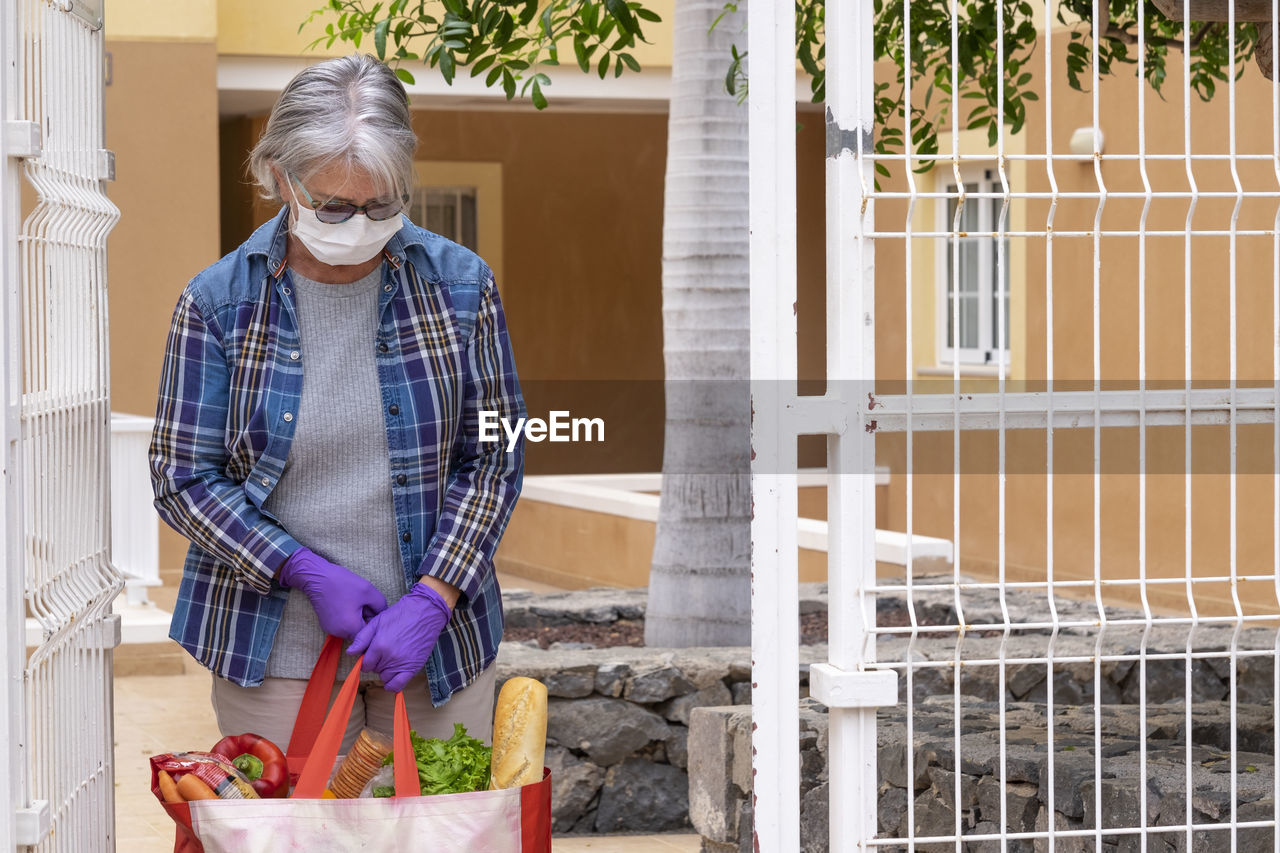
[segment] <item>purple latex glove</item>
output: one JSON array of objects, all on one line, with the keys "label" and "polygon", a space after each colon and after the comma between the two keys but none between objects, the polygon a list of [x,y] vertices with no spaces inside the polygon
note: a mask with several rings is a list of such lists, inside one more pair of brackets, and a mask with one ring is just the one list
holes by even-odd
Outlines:
[{"label": "purple latex glove", "polygon": [[398,692],[426,665],[440,634],[449,621],[452,612],[443,597],[429,586],[419,582],[398,601],[374,617],[355,637],[347,654],[365,654],[363,670],[378,672],[387,691]]},{"label": "purple latex glove", "polygon": [[308,596],[324,632],[346,639],[353,637],[366,626],[367,621],[387,608],[386,598],[370,581],[322,557],[302,546],[286,560],[279,571],[278,579],[282,586],[299,589]]}]

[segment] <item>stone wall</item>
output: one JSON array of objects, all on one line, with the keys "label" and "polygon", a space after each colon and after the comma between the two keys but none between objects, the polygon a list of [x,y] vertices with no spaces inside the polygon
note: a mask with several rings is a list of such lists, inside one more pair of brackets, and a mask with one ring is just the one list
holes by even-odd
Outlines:
[{"label": "stone wall", "polygon": [[687,738],[690,714],[697,707],[750,703],[750,663],[747,649],[702,649],[672,650],[628,648],[543,650],[515,644],[503,644],[499,657],[499,683],[517,674],[539,679],[547,685],[549,695],[547,765],[553,772],[553,830],[558,833],[607,833],[689,831]]},{"label": "stone wall", "polygon": [[[950,697],[931,697],[913,707],[912,766],[908,774],[906,727],[901,707],[878,712],[878,826],[880,837],[952,836],[957,824],[957,788],[962,835],[998,834],[1002,810],[1008,833],[1045,832],[1052,813],[1056,830],[1079,831],[1102,827],[1102,846],[1095,849],[1095,835],[1057,837],[1054,850],[1060,853],[1137,853],[1141,848],[1137,834],[1110,833],[1106,830],[1147,825],[1150,853],[1220,850],[1261,851],[1274,849],[1272,828],[1241,828],[1231,849],[1229,831],[1233,802],[1236,822],[1269,821],[1275,817],[1274,718],[1271,706],[1238,704],[1234,763],[1229,702],[1193,703],[1189,744],[1185,708],[1176,703],[1148,708],[1145,739],[1141,738],[1138,706],[1101,706],[1099,730],[1091,705],[1055,708],[1052,786],[1050,782],[1047,707],[1039,703],[1009,703],[1005,707],[1004,776],[1001,780],[999,705],[982,701],[964,702],[958,768],[954,705]],[[689,744],[692,821],[704,838],[704,853],[750,853],[750,710],[740,707],[700,708],[692,713]],[[801,852],[828,851],[828,717],[824,707],[806,698],[801,709]],[[994,840],[966,841],[963,853],[1032,853],[1048,849],[1045,840],[1012,839],[1004,849]],[[1191,821],[1223,828],[1195,830],[1188,849],[1186,829],[1159,829],[1186,826],[1188,748],[1192,770]],[[954,852],[954,843],[917,843],[919,853]],[[906,847],[884,846],[877,849],[902,852]]]},{"label": "stone wall", "polygon": [[[554,644],[545,651],[533,643],[503,643],[500,649],[498,683],[519,674],[544,681],[549,693],[547,765],[553,773],[553,832],[563,833],[689,832],[688,729],[691,712],[698,707],[735,705],[750,709],[750,653],[748,648],[656,649],[633,647],[585,648],[578,644]],[[504,593],[507,625],[524,627],[582,622],[596,624],[643,619],[646,591],[601,589],[550,595]],[[822,659],[807,648],[803,657],[805,664]]]},{"label": "stone wall", "polygon": [[[881,635],[877,650],[880,661],[913,661],[910,684],[900,666],[899,705],[878,712],[879,827],[882,837],[951,835],[958,822],[963,835],[997,834],[1002,812],[1008,833],[1045,831],[1051,817],[1058,830],[1103,829],[1101,851],[1138,851],[1138,836],[1105,830],[1145,824],[1150,853],[1230,849],[1230,832],[1202,830],[1159,832],[1186,823],[1188,752],[1192,769],[1192,822],[1224,825],[1249,821],[1274,817],[1275,632],[1261,627],[1236,631],[1229,625],[1144,627],[1132,612],[1108,611],[1109,620],[1130,621],[1099,631],[1092,602],[1055,601],[1058,632],[1012,624],[1008,633],[991,629],[1007,614],[1030,625],[1043,624],[1044,599],[1015,591],[966,590],[958,603],[953,589],[930,589],[922,583],[908,604],[900,597],[880,596],[876,623],[886,626],[917,624],[917,636]],[[505,642],[499,655],[499,681],[524,674],[545,681],[551,694],[547,762],[556,778],[552,817],[556,833],[687,831],[691,824],[703,835],[705,853],[748,853],[751,849],[750,650],[539,647]],[[644,590],[594,590],[549,596],[507,595],[507,624],[606,623],[644,618]],[[802,851],[828,850],[827,712],[820,703],[801,699],[800,730]],[[1273,849],[1271,828],[1239,830],[1235,850]],[[805,696],[809,664],[828,659],[825,645],[801,646],[797,689]],[[826,610],[825,586],[804,585],[801,594],[801,614]],[[1095,834],[1056,838],[1056,853],[1095,851]],[[1043,840],[1009,839],[1004,852],[1023,853],[1048,849]],[[964,853],[1001,852],[1000,842],[972,840],[961,845]],[[920,853],[957,850],[953,842],[915,845]],[[1000,697],[1004,696],[1004,777],[1000,765]],[[1047,724],[1051,681],[1053,704],[1052,774]],[[913,698],[910,741],[905,720],[907,690]],[[1200,653],[1187,673],[1184,655],[1189,646]],[[1184,699],[1189,684],[1192,697],[1189,737]],[[958,768],[955,699],[961,697]],[[1237,704],[1235,730],[1229,723],[1232,696]],[[1056,662],[1050,679],[1043,660],[1051,654]],[[1143,729],[1139,701],[1148,707]]]}]

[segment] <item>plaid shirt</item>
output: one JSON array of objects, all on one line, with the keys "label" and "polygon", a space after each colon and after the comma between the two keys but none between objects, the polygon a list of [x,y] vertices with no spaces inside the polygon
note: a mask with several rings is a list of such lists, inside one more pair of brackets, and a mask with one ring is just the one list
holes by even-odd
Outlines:
[{"label": "plaid shirt", "polygon": [[[283,471],[293,437],[305,365],[285,258],[287,207],[236,250],[196,276],[180,295],[167,341],[150,456],[155,504],[164,521],[191,540],[169,635],[214,672],[246,687],[261,684],[288,591],[272,579],[284,560],[300,545],[263,506]],[[385,248],[376,350],[405,589],[426,574],[461,588],[463,594],[426,667],[435,705],[469,683],[494,660],[503,629],[502,607],[492,559],[522,485],[524,443],[507,453],[505,441],[478,443],[478,413],[489,409],[514,422],[525,415],[503,312],[491,270],[470,251],[406,222]],[[471,338],[463,340],[450,287],[478,289],[479,299]]]}]

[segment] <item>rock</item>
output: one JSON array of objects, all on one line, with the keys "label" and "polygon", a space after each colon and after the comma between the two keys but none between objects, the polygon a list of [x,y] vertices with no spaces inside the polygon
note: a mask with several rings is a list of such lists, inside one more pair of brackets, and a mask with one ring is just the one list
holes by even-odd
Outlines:
[{"label": "rock", "polygon": [[[1184,700],[1186,692],[1186,675],[1183,660],[1153,660],[1146,664],[1147,702],[1154,705],[1166,702]],[[1191,686],[1193,702],[1220,700],[1226,696],[1228,687],[1205,659],[1197,659],[1192,662],[1192,673]],[[1139,671],[1136,667],[1131,669],[1125,681],[1122,695],[1125,704],[1138,704],[1140,686]]]},{"label": "rock", "polygon": [[596,765],[576,759],[568,750],[561,747],[547,747],[545,763],[552,773],[552,814],[553,832],[568,832],[582,819],[594,802],[599,793],[605,777],[605,771]]},{"label": "rock", "polygon": [[592,649],[598,648],[595,644],[585,642],[557,641],[549,644],[548,651],[570,651]]},{"label": "rock", "polygon": [[750,661],[749,650],[730,647],[700,649],[683,649],[672,652],[669,660],[698,691],[712,686],[718,682],[723,684],[749,680],[750,676]]},{"label": "rock", "polygon": [[544,620],[543,624],[547,624],[552,620],[561,619],[565,622],[571,621],[601,623],[617,621],[621,616],[618,605],[620,601],[634,594],[631,590],[607,588],[592,588],[592,589],[550,594],[541,596],[531,602],[529,608],[532,613]]},{"label": "rock", "polygon": [[[901,736],[896,740],[887,744],[882,742],[877,755],[879,778],[885,782],[902,789],[908,788],[906,777],[907,768],[905,744]],[[922,749],[915,754],[912,771],[914,778],[911,787],[912,795],[929,785],[929,765],[931,760],[936,761],[936,753]]]},{"label": "rock", "polygon": [[597,811],[595,827],[599,833],[636,832],[660,833],[686,829],[689,825],[689,777],[678,768],[637,759],[629,759],[608,769],[606,774]]},{"label": "rock", "polygon": [[732,759],[729,777],[738,790],[749,798],[753,791],[753,779],[754,775],[753,762],[754,748],[752,742],[752,720],[749,712],[736,714],[731,718],[732,750]]},{"label": "rock", "polygon": [[907,796],[906,791],[902,788],[883,785],[878,800],[878,824],[881,834],[885,836],[901,836],[906,812]]},{"label": "rock", "polygon": [[[1260,850],[1258,851],[1274,850],[1275,829],[1271,827],[1260,827],[1249,829],[1240,829],[1238,836],[1238,849],[1244,851]],[[1273,820],[1275,815],[1275,801],[1273,796],[1240,805],[1237,810],[1237,822],[1268,821]]]},{"label": "rock", "polygon": [[597,667],[593,664],[582,664],[548,674],[544,679],[549,697],[579,698],[588,696],[595,690]]},{"label": "rock", "polygon": [[739,836],[737,853],[755,853],[754,834],[754,821],[752,800],[749,796],[739,802],[738,818]]},{"label": "rock", "polygon": [[[912,675],[912,694],[916,703],[921,703],[931,696],[948,695],[952,694],[953,676],[951,669],[929,667],[915,670]],[[905,678],[902,685],[905,690]]]},{"label": "rock", "polygon": [[574,834],[586,834],[595,832],[595,824],[597,813],[597,808],[594,804],[574,826],[570,832]]},{"label": "rock", "polygon": [[801,744],[800,761],[800,789],[802,795],[821,783],[825,783],[827,779],[827,756],[817,748],[816,736],[811,735],[809,744],[805,746],[803,735]]},{"label": "rock", "polygon": [[1240,657],[1237,662],[1237,700],[1242,703],[1261,704],[1270,704],[1274,699],[1274,679],[1275,657],[1273,653],[1268,655]]},{"label": "rock", "polygon": [[1010,666],[1006,678],[1006,686],[1010,695],[1016,699],[1022,699],[1038,686],[1042,688],[1046,680],[1046,670],[1043,665],[1023,664]]},{"label": "rock", "polygon": [[725,843],[713,841],[704,837],[701,841],[701,845],[699,853],[738,853],[738,847],[737,843]]},{"label": "rock", "polygon": [[693,692],[696,686],[685,677],[681,670],[670,664],[656,663],[642,669],[637,668],[631,677],[627,679],[623,694],[624,698],[632,702],[643,704],[655,703]]},{"label": "rock", "polygon": [[800,848],[803,853],[827,853],[829,846],[830,827],[829,822],[829,786],[825,782],[810,790],[801,800],[800,809]]},{"label": "rock", "polygon": [[[1083,838],[1079,836],[1054,837],[1054,853],[1106,853],[1103,851],[1094,851],[1093,838]],[[1082,828],[1079,821],[1071,821],[1059,813],[1055,813],[1053,825],[1055,830],[1076,830]],[[1036,827],[1037,832],[1046,832],[1049,826],[1047,811],[1043,807],[1037,816]],[[1034,853],[1045,853],[1049,850],[1048,842],[1043,839],[1036,839],[1034,843]]]},{"label": "rock", "polygon": [[983,776],[977,784],[977,800],[982,819],[999,827],[1002,804],[1005,810],[1007,832],[1033,832],[1035,820],[1040,808],[1038,789],[1035,785],[1019,782],[1013,782],[1002,786],[997,776]]},{"label": "rock", "polygon": [[[1055,755],[1053,785],[1055,810],[1067,818],[1079,820],[1084,817],[1084,807],[1081,791],[1081,787],[1085,781],[1092,781],[1094,774],[1094,760],[1092,754],[1085,748],[1054,744],[1058,750]],[[1047,792],[1050,781],[1048,777],[1048,766],[1047,762],[1041,766],[1038,788],[1042,792]],[[1046,803],[1049,797],[1044,794]]]},{"label": "rock", "polygon": [[688,725],[690,712],[693,708],[709,706],[722,706],[734,704],[731,693],[722,681],[717,680],[707,687],[700,690],[677,697],[661,704],[656,710],[670,721]]},{"label": "rock", "polygon": [[[935,785],[927,789],[916,798],[914,804],[914,822],[913,833],[915,837],[940,836],[953,836],[955,832],[955,813],[950,803],[951,797],[942,795]],[[956,848],[954,844],[935,843],[933,844],[917,844],[916,849],[922,853],[948,853]]]},{"label": "rock", "polygon": [[[956,800],[956,774],[936,766],[929,768],[929,775],[938,796],[945,801],[947,805],[954,808]],[[969,811],[978,805],[978,791],[977,778],[960,773],[960,811]]]},{"label": "rock", "polygon": [[688,728],[682,725],[674,724],[670,726],[670,732],[665,744],[667,758],[669,763],[676,767],[687,768],[688,764],[688,749],[687,745],[688,735]]},{"label": "rock", "polygon": [[597,666],[595,680],[595,692],[605,696],[617,698],[622,695],[626,680],[631,674],[631,667],[624,663],[608,663]]},{"label": "rock", "polygon": [[548,742],[586,753],[591,762],[606,767],[616,763],[652,742],[665,740],[669,735],[669,726],[659,715],[625,701],[603,697],[590,697],[581,700],[551,699],[548,704]]},{"label": "rock", "polygon": [[752,688],[750,682],[745,681],[732,684],[730,687],[732,698],[732,704],[737,705],[747,705],[751,704],[752,698]]},{"label": "rock", "polygon": [[[703,837],[725,843],[738,840],[737,804],[747,792],[734,782],[735,749],[739,740],[739,730],[746,729],[749,742],[750,708],[728,707],[697,707],[691,714],[688,735],[688,786],[689,814],[692,824]],[[749,750],[745,762],[750,763]]]},{"label": "rock", "polygon": [[[1084,807],[1083,827],[1123,828],[1141,825],[1140,798],[1142,788],[1137,777],[1131,777],[1122,779],[1087,779],[1081,786],[1081,797]],[[1096,809],[1096,791],[1101,793],[1101,822]]]}]

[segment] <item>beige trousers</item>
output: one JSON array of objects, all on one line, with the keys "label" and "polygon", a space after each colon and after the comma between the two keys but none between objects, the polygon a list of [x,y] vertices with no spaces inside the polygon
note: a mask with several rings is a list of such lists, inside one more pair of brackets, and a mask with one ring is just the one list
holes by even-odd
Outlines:
[{"label": "beige trousers", "polygon": [[[307,683],[306,679],[268,678],[259,687],[243,687],[225,679],[214,676],[211,699],[219,730],[225,736],[251,732],[267,738],[286,751]],[[447,739],[452,736],[454,723],[464,723],[468,734],[487,743],[491,741],[497,666],[491,665],[472,684],[453,694],[443,706],[433,707],[425,674],[421,674],[410,681],[403,691],[411,729],[423,737]],[[347,753],[362,729],[366,727],[391,735],[393,728],[394,694],[385,690],[379,681],[361,682],[339,754]],[[331,704],[341,687],[340,682],[334,686],[330,699]]]}]

